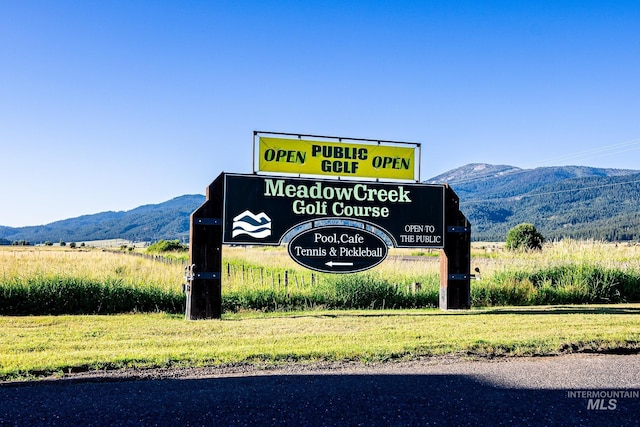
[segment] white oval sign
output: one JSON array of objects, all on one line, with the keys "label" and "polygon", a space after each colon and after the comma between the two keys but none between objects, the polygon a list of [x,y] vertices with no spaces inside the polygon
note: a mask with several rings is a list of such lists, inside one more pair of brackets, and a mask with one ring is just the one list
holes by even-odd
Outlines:
[{"label": "white oval sign", "polygon": [[367,270],[381,263],[386,257],[388,253],[388,246],[381,237],[365,229],[346,226],[322,226],[304,231],[292,238],[288,245],[288,252],[292,259],[304,267],[317,271],[331,273],[352,273]]}]

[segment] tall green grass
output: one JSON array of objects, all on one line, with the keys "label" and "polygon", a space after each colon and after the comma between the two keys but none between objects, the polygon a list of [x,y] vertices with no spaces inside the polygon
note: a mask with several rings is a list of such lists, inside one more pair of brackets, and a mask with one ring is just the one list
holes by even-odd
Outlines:
[{"label": "tall green grass", "polygon": [[275,288],[268,286],[249,285],[235,290],[225,290],[223,283],[223,310],[228,311],[238,311],[246,309],[266,311],[289,310],[322,309],[355,309],[416,308],[435,307],[438,303],[438,292],[437,277],[430,277],[430,282],[427,286],[410,284],[391,283],[379,274],[371,273],[361,273],[359,274],[335,275],[319,277],[315,283],[302,287]]},{"label": "tall green grass", "polygon": [[543,267],[532,270],[508,270],[497,272],[489,279],[482,283],[472,283],[472,304],[480,306],[569,304],[604,303],[635,302],[640,301],[640,272],[636,270],[627,270],[615,269],[583,263],[571,263],[564,265]]},{"label": "tall green grass", "polygon": [[[278,310],[294,310],[314,308],[356,309],[403,308],[416,308],[437,307],[439,294],[439,274],[431,272],[420,274],[382,274],[377,271],[356,274],[336,275],[318,275],[314,285],[284,287],[270,284],[262,285],[249,281],[241,286],[223,286],[223,299],[226,303],[225,308],[232,311],[254,309],[267,311]],[[570,263],[566,265],[505,269],[471,282],[471,298],[473,306],[539,305],[636,302],[640,301],[640,271],[633,269],[624,270],[585,263]]]},{"label": "tall green grass", "polygon": [[424,277],[426,283],[416,282],[410,284],[404,283],[392,283],[385,279],[382,275],[370,273],[363,273],[359,274],[339,276],[330,281],[333,293],[333,307],[338,308],[373,309],[396,308],[414,308],[435,307],[438,303],[438,292],[437,277]]},{"label": "tall green grass", "polygon": [[176,313],[184,311],[185,297],[181,292],[169,291],[156,287],[138,287],[125,284],[121,279],[108,279],[101,281],[82,278],[55,276],[31,278],[22,281],[17,279],[2,283],[0,287],[0,315],[48,315],[71,314],[108,314],[138,312],[163,312]]},{"label": "tall green grass", "polygon": [[[223,280],[223,311],[236,312],[244,310],[277,311],[320,309],[394,309],[438,307],[439,277],[435,274],[421,276],[419,282],[393,282],[376,273],[354,274],[317,276],[314,282],[286,286],[281,282],[274,285],[273,281],[259,282],[244,279],[244,285],[226,286]],[[115,278],[100,280],[59,276],[42,276],[21,280],[17,278],[0,283],[0,315],[85,314],[107,314],[137,312],[153,312],[184,313],[185,296],[180,289],[169,290],[152,286],[136,286]],[[624,271],[586,265],[566,265],[530,271],[503,271],[480,281],[472,281],[471,298],[473,306],[539,305],[635,302],[640,301],[640,273],[636,271]],[[270,277],[279,273],[266,271]]]}]

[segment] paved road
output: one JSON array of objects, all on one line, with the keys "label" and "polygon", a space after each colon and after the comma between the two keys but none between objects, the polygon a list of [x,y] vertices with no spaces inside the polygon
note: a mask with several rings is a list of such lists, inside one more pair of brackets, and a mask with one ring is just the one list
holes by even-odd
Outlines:
[{"label": "paved road", "polygon": [[474,362],[446,359],[363,367],[343,365],[302,370],[296,367],[235,373],[210,370],[163,372],[136,378],[110,374],[100,377],[84,376],[24,383],[5,383],[0,385],[0,425],[33,426],[110,426],[127,425],[216,426],[255,425],[368,426],[523,425],[640,426],[640,355],[571,355],[559,357]]}]

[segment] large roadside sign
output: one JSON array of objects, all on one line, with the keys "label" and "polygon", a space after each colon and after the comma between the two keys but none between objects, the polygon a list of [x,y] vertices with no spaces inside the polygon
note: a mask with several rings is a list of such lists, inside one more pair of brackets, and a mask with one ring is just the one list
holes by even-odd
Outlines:
[{"label": "large roadside sign", "polygon": [[302,136],[294,138],[285,134],[258,133],[254,134],[254,171],[258,173],[282,174],[300,176],[331,176],[344,178],[365,179],[419,181],[420,144],[414,143],[379,141],[360,139],[353,140],[341,138]]},{"label": "large roadside sign", "polygon": [[224,174],[224,191],[225,197],[223,211],[223,243],[230,244],[263,245],[279,245],[286,234],[297,228],[303,230],[305,224],[315,220],[332,220],[334,224],[353,222],[362,224],[363,228],[375,229],[387,237],[394,247],[415,248],[443,248],[445,243],[444,186],[409,183],[381,183],[369,181],[350,181],[235,174]]},{"label": "large roadside sign", "polygon": [[420,144],[389,141],[342,138],[254,131],[254,145],[253,174],[221,173],[207,188],[205,201],[190,217],[190,261],[185,270],[186,319],[222,318],[223,245],[279,245],[286,242],[289,255],[296,263],[313,270],[330,273],[352,273],[367,270],[381,263],[388,255],[389,247],[440,249],[440,281],[439,304],[442,309],[470,308],[470,245],[471,225],[459,208],[459,198],[448,185],[420,184]]}]

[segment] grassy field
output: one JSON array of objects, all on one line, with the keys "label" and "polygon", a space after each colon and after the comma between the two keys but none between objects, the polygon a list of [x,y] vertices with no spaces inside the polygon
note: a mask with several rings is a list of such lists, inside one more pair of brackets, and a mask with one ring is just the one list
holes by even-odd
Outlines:
[{"label": "grassy field", "polygon": [[[319,361],[388,361],[448,354],[483,357],[547,355],[584,351],[639,352],[640,337],[640,246],[568,241],[546,245],[542,252],[510,253],[492,244],[474,244],[471,267],[480,267],[481,280],[472,282],[472,311],[446,312],[427,307],[437,305],[438,281],[438,252],[391,250],[391,257],[373,270],[359,275],[322,275],[300,268],[281,249],[236,247],[224,249],[223,295],[226,310],[221,321],[184,321],[183,265],[89,248],[0,247],[0,311],[0,375],[0,379],[23,378],[87,370],[132,367],[158,367],[239,364],[313,363]],[[393,306],[417,307],[421,309],[388,310]],[[615,302],[619,304],[596,305],[592,302]]]},{"label": "grassy field", "polygon": [[[142,254],[125,251],[108,252],[103,250],[35,247],[5,247],[0,250],[0,315],[81,314],[110,314],[134,312],[164,312],[177,314],[184,312],[185,296],[182,292],[184,267],[179,261],[187,262],[187,254],[164,254],[176,263],[138,257]],[[231,247],[223,249],[223,308],[227,313],[246,310],[281,311],[318,309],[425,308],[438,306],[439,260],[437,251],[392,250],[390,258],[374,269],[358,274],[337,275],[314,273],[295,264],[283,248],[261,247]],[[609,303],[640,302],[640,247],[635,245],[613,245],[567,241],[546,246],[542,252],[513,253],[488,245],[478,245],[472,252],[472,267],[481,269],[480,280],[472,282],[471,297],[473,306]]]},{"label": "grassy field", "polygon": [[184,298],[181,289],[183,267],[179,264],[166,264],[129,255],[125,252],[116,253],[95,249],[73,249],[62,247],[0,247],[0,315],[69,314],[84,314],[163,311],[176,313],[184,310]]}]

